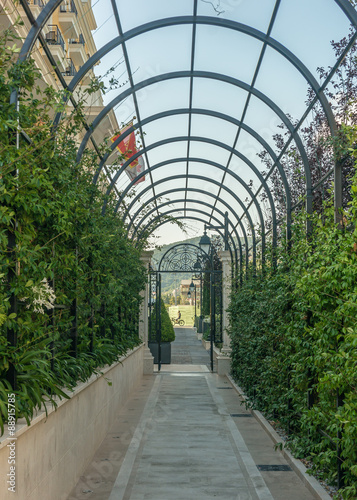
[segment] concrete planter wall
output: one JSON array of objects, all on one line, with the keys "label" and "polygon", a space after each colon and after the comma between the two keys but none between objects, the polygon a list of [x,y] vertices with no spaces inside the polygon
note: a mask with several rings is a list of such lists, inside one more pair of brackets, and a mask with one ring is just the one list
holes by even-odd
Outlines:
[{"label": "concrete planter wall", "polygon": [[208,341],[203,339],[202,337],[201,341],[203,346],[206,350],[210,350],[210,347],[211,343],[208,339]]},{"label": "concrete planter wall", "polygon": [[[90,380],[77,386],[70,399],[59,401],[57,410],[48,407],[48,416],[43,412],[36,416],[29,427],[22,420],[17,423],[15,436],[11,438],[6,433],[0,439],[0,469],[2,473],[0,483],[0,500],[10,499],[17,500],[66,500],[114,421],[117,411],[143,376],[143,360],[144,346],[142,345],[129,353],[118,362],[102,370],[103,376],[92,376]],[[16,462],[16,493],[8,492],[7,475],[11,470],[8,462],[11,442],[15,442]],[[109,379],[113,383],[110,387],[105,379]]]}]

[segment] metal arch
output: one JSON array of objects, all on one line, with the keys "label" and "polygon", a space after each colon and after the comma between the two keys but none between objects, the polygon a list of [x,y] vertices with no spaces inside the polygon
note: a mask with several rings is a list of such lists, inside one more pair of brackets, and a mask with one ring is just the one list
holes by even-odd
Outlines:
[{"label": "metal arch", "polygon": [[[127,46],[124,41],[121,45],[125,62],[127,72],[130,85],[131,88],[133,88],[134,84],[133,76],[131,66],[131,62],[127,50]],[[119,36],[123,36],[123,32],[121,22],[117,5],[115,0],[110,0],[119,35]],[[134,104],[137,121],[141,121],[139,108],[138,103],[137,96],[135,92],[133,92],[132,96]],[[141,141],[144,149],[145,147],[145,140],[143,131],[140,126],[140,131]],[[150,165],[148,156],[145,152],[145,157],[146,163],[149,168]],[[153,183],[153,179],[150,171],[149,174],[151,183]],[[153,193],[155,196],[155,191],[153,187]]]},{"label": "metal arch", "polygon": [[[306,186],[308,191],[311,187],[311,179],[309,165],[305,149],[299,136],[288,118],[277,105],[261,92],[254,88],[253,89],[246,83],[228,76],[205,71],[195,71],[194,76],[198,78],[207,78],[216,79],[236,86],[248,92],[250,92],[267,105],[281,120],[287,128],[293,137],[302,158],[304,166]],[[89,139],[95,129],[110,110],[122,100],[129,95],[140,89],[160,81],[179,78],[186,78],[190,76],[192,72],[188,71],[181,71],[164,74],[159,77],[153,77],[137,84],[132,88],[128,89],[118,96],[113,99],[97,116],[92,123],[89,130],[86,133],[78,150],[76,161],[79,162]],[[135,154],[131,159],[126,162],[117,173],[117,179],[134,158]],[[129,131],[121,136],[121,141],[128,135]],[[119,137],[114,144],[120,143]]]},{"label": "metal arch", "polygon": [[[130,205],[128,206],[123,218],[123,221],[125,221],[127,215],[137,200],[139,198],[151,188],[148,186],[135,196]],[[244,211],[245,206],[238,196],[229,188],[225,185],[225,190],[232,196],[241,207]],[[186,174],[177,175],[156,181],[155,185],[172,180],[180,178],[186,178]],[[209,178],[204,176],[199,176],[190,174],[190,178],[195,178],[219,185],[218,181]],[[264,223],[263,216],[259,205],[257,202],[256,206],[259,216],[262,225]],[[131,187],[131,182],[123,192],[121,198],[125,197],[127,193]],[[214,163],[209,160],[205,160],[198,159],[199,162],[204,163],[210,164]],[[115,208],[115,212],[117,212],[121,202],[120,198]],[[247,212],[247,217],[252,227],[253,225],[250,216]],[[159,168],[163,165],[161,163],[151,168],[154,169]],[[168,161],[162,163],[173,163],[182,159],[174,159],[176,160],[173,162]],[[144,172],[138,176],[137,175],[137,179],[143,176],[146,173]],[[247,186],[248,194],[252,194],[250,188]],[[176,193],[183,190],[180,188],[176,188]],[[220,165],[217,167],[222,170],[224,167]],[[237,218],[237,224],[241,219],[242,218]],[[216,166],[219,164],[215,164]]]},{"label": "metal arch", "polygon": [[[202,223],[205,224],[205,220],[201,219],[202,218],[191,216],[193,215],[189,216],[185,215],[187,216],[179,216],[175,218],[178,220],[185,219],[194,220]],[[247,264],[246,267],[246,269],[248,269],[249,257],[248,247],[246,247],[246,251],[245,253],[246,259],[245,259]],[[162,222],[155,227],[155,230],[167,223],[171,221],[166,220]],[[240,265],[242,265],[242,261],[241,260]],[[242,271],[242,266],[241,268],[241,273]],[[145,226],[148,227],[149,227],[149,225]],[[144,230],[146,229],[145,227]]]},{"label": "metal arch", "polygon": [[[34,23],[33,22],[29,33],[24,42],[18,61],[24,60],[29,55],[32,48],[47,20],[52,13],[60,4],[62,0],[50,0]],[[357,16],[355,11],[347,0],[334,0],[339,7],[349,19],[352,24],[357,28]],[[278,43],[267,35],[263,35],[264,39],[264,43],[271,46],[289,60],[293,64],[295,63],[286,55],[291,53],[283,46],[281,46],[283,52],[279,51],[274,45]],[[209,18],[205,22],[203,17],[192,16],[189,22],[186,18],[186,23],[191,22],[195,27],[197,23],[205,23],[213,25],[219,24],[214,22],[214,18]],[[231,27],[227,20],[216,19],[219,23],[221,27],[234,29],[244,33],[244,26],[236,23]],[[316,96],[320,101],[327,117],[329,120],[329,115],[326,110],[321,99],[326,99],[323,93],[324,86],[322,86]],[[161,23],[166,20],[155,21],[149,29],[147,24],[145,27],[146,31],[160,27],[164,27]],[[261,40],[261,32],[253,33],[254,29],[250,27],[245,27],[249,30],[248,35],[256,37]],[[11,95],[10,103],[17,102],[17,90],[15,89]],[[337,167],[335,167],[335,176],[336,182],[339,178],[341,173]],[[341,193],[335,187],[335,199],[340,198]],[[93,66],[93,61],[90,57],[86,71]],[[107,52],[112,49],[106,45],[104,48]],[[299,72],[301,62],[297,59]],[[172,26],[173,23],[173,17],[169,21]],[[100,55],[98,50],[95,56]],[[137,36],[133,32],[131,36]],[[312,87],[311,82],[308,80]],[[174,24],[178,24],[176,21]]]},{"label": "metal arch", "polygon": [[[196,108],[181,108],[183,109],[178,109],[161,112],[150,116],[142,120],[136,125],[140,127],[144,126],[148,123],[170,116],[190,113],[193,114],[200,114],[214,117],[231,123],[241,128],[256,139],[261,145],[268,152],[272,159],[276,164],[281,176],[284,188],[286,199],[286,208],[288,212],[290,212],[291,206],[291,198],[290,189],[285,172],[277,156],[269,144],[254,130],[243,122],[228,115],[212,110]],[[122,140],[135,130],[135,126],[131,127],[120,136],[120,140],[118,139],[113,143],[110,146],[111,151],[105,154],[98,167],[93,178],[93,183],[96,184],[102,169],[108,159],[114,151],[117,145]]]},{"label": "metal arch", "polygon": [[[211,264],[210,261],[209,255],[198,246],[194,244],[190,243],[179,243],[168,249],[164,254],[160,260],[157,272],[161,272],[166,270],[167,269],[162,269],[161,267],[167,257],[170,253],[175,253],[173,254],[177,255],[177,251],[175,250],[181,247],[190,248],[194,248],[199,251],[199,254],[200,252],[202,258],[203,258]],[[191,271],[191,269],[187,269],[187,265],[186,268],[177,270],[177,272],[180,271],[184,271],[186,272]],[[170,269],[168,270],[175,273],[175,269]],[[198,252],[196,251],[194,256],[198,256]],[[212,270],[211,265],[210,266],[210,270]],[[193,265],[192,267],[192,271],[193,271]]]},{"label": "metal arch", "polygon": [[[151,215],[156,209],[156,207],[147,213],[138,223],[135,228],[135,230],[132,236],[133,240],[140,226],[141,226],[145,219]],[[171,200],[165,202],[158,205],[158,209],[162,209],[164,206],[171,205],[178,203],[182,203],[185,202],[185,199],[177,199]],[[186,200],[191,203],[194,203],[206,206],[211,208],[211,204],[199,200],[191,199]],[[235,256],[235,260],[238,261],[237,249],[233,238],[231,233],[228,233],[234,249]],[[216,212],[224,218],[224,213],[220,210],[216,208]],[[219,224],[221,224],[221,222],[218,218],[214,217],[215,221]],[[160,212],[159,216],[154,217],[156,221],[162,215]],[[239,240],[239,234],[235,231],[238,242]],[[229,222],[233,228],[234,227],[230,219]],[[137,239],[139,242],[141,232]],[[149,201],[146,203],[148,204],[151,202]],[[185,190],[185,191],[190,188],[186,188]],[[165,196],[162,193],[161,196]],[[229,244],[228,240],[227,242],[228,246]],[[129,232],[129,227],[127,232]],[[227,240],[224,238],[225,242]],[[179,210],[178,208],[175,210]]]},{"label": "metal arch", "polygon": [[[233,226],[233,230],[239,239],[236,229],[237,225],[239,225],[242,231],[244,236],[245,244],[248,245],[247,237],[245,231],[244,225],[242,223],[242,217],[239,217],[226,201],[222,198],[220,201],[234,216],[237,222],[235,226]],[[185,191],[189,191],[206,195],[215,198],[215,195],[202,189],[190,188],[186,188]],[[167,196],[168,194],[175,193],[182,191],[181,187],[162,192],[159,196]],[[145,190],[140,192],[140,193],[132,202],[128,208],[128,212],[135,203],[137,198],[150,189],[149,185]],[[179,162],[184,160],[184,158],[178,158],[174,160],[167,160],[164,164]],[[235,196],[233,197],[241,207],[244,211],[245,206],[241,200]],[[142,210],[138,210],[133,216],[129,226],[128,230],[135,219],[139,214]],[[194,160],[201,162],[210,164],[215,163],[208,160],[204,161],[198,158]],[[264,246],[262,243],[262,259],[264,262]],[[150,198],[146,203],[150,203],[155,198]],[[260,208],[259,204],[257,207],[258,213],[259,213]],[[248,217],[248,221],[252,222],[251,221],[250,217]],[[221,169],[225,168],[220,165]],[[263,240],[264,242],[264,236],[262,233]],[[163,166],[160,162],[159,166]],[[192,158],[189,159],[192,161]]]},{"label": "metal arch", "polygon": [[[154,219],[150,220],[146,226],[144,228],[141,234],[145,232],[148,227],[153,224],[161,217],[173,213],[174,213],[181,209],[175,208],[161,214]],[[197,209],[191,208],[187,208],[186,211],[188,211],[201,214],[204,215],[208,215],[204,211]],[[227,243],[230,254],[232,263],[234,262],[232,249],[228,242]],[[215,228],[215,229],[221,236],[224,241],[226,241],[224,234],[220,229]],[[217,218],[213,216],[212,219],[216,221],[217,223],[221,222]],[[236,258],[236,262],[238,262],[237,260]]]},{"label": "metal arch", "polygon": [[334,0],[350,21],[354,26],[357,30],[357,13],[356,11],[349,2],[348,0]]},{"label": "metal arch", "polygon": [[[253,246],[253,252],[254,264],[255,262],[256,243],[254,225],[251,218],[249,213],[246,214],[252,232]],[[155,186],[159,184],[173,180],[179,179],[186,178],[186,174],[182,174],[180,175],[176,175],[165,179],[161,179],[155,182]],[[224,186],[225,191],[227,191],[239,204],[244,211],[244,205],[242,201],[235,194],[235,193],[226,186]],[[216,185],[220,185],[217,181],[202,176],[194,175],[189,176],[196,179],[204,180]],[[128,207],[123,217],[123,221],[125,221],[127,215],[134,204],[137,200],[138,196],[136,196]],[[141,196],[151,188],[151,186],[147,186],[144,190],[141,191],[140,196]],[[177,189],[178,192],[182,189]]]},{"label": "metal arch", "polygon": [[[182,24],[205,24],[223,27],[247,34],[264,42],[279,52],[300,71],[313,88],[311,82],[302,71],[303,69],[309,72],[296,57],[296,56],[280,43],[263,33],[249,26],[223,19],[214,18],[194,15],[195,16],[183,16],[159,20],[154,21],[135,28],[109,42],[98,51],[84,64],[80,70],[70,82],[71,92],[79,82],[92,67],[104,56],[113,49],[122,43],[134,37],[159,28]],[[51,15],[62,2],[62,0],[49,0],[32,26],[25,40],[19,55],[18,61],[23,61],[29,56],[36,40]],[[357,30],[357,14],[348,0],[334,0],[355,27]],[[291,56],[294,60],[289,60]]]},{"label": "metal arch", "polygon": [[[156,209],[152,209],[142,217],[138,223],[136,224],[132,235],[132,239],[134,239],[137,232],[143,221],[153,213]],[[184,191],[203,194],[214,198],[216,196],[211,193],[201,189],[189,188],[185,188]],[[169,200],[159,205],[160,208],[166,205],[172,204],[180,202],[184,202],[185,199],[175,199],[173,200]],[[207,206],[211,208],[210,204],[201,200],[191,198],[187,201],[194,203],[196,203]],[[128,235],[133,224],[133,222],[136,218],[141,212],[140,208],[134,215],[128,226],[127,231]],[[178,192],[177,188],[169,190],[160,193],[160,197],[166,196],[169,194]],[[229,223],[230,223],[237,238],[239,238],[238,234],[235,227],[229,219]],[[217,213],[224,218],[224,213],[220,209],[216,208]],[[150,199],[145,202],[148,205],[154,201],[153,197]],[[239,218],[233,210],[232,212],[237,221],[239,221]],[[230,208],[227,202],[222,202],[226,208],[230,209]],[[232,239],[232,235],[230,232],[229,235]]]},{"label": "metal arch", "polygon": [[[268,197],[271,209],[273,222],[273,243],[275,246],[276,240],[276,215],[274,202],[270,190],[263,177],[253,164],[243,155],[237,151],[221,142],[201,137],[191,136],[191,141],[198,141],[213,144],[229,151],[243,160],[257,176],[261,183],[264,187]],[[174,161],[168,159],[166,162],[162,162],[139,174],[125,189],[119,199],[116,207],[116,211],[125,196],[138,180],[143,177],[148,170],[152,171],[163,166],[163,164],[174,163],[183,160],[181,159],[174,159]],[[188,137],[180,137],[178,138],[171,138],[152,144],[146,148],[147,151],[160,145],[173,142],[186,141]],[[243,186],[250,196],[253,198],[254,194],[244,180],[239,177],[235,172],[228,170],[227,172],[230,175]],[[226,171],[226,168],[212,161],[205,161],[205,159],[197,158],[199,159],[191,158],[190,161],[196,161],[209,164],[222,171]],[[265,228],[264,219],[258,202],[255,198],[255,205],[258,211],[262,230]],[[114,176],[113,180],[106,193],[108,196],[118,177]],[[138,151],[127,163],[132,161],[135,157],[141,155]]]},{"label": "metal arch", "polygon": [[[248,242],[244,226],[234,211],[232,211],[229,205],[224,199],[220,200],[223,205],[233,213],[242,231],[243,237],[246,245],[248,248]],[[188,188],[184,191],[186,191],[203,194],[213,198],[216,196],[211,193],[200,189]],[[241,247],[240,238],[236,228],[233,224],[229,218],[229,223],[233,226],[233,230],[235,234],[239,247],[240,253],[240,257],[242,260],[242,251]],[[161,193],[161,196],[165,196],[172,193],[177,192],[177,189],[172,189]],[[134,235],[135,235],[142,222],[146,217],[143,217],[139,222],[135,228]],[[207,203],[198,200],[191,200],[197,203],[205,205]],[[142,210],[138,210],[134,215],[134,219],[138,216],[141,211]],[[149,204],[153,200],[152,198],[145,203]],[[131,226],[132,222],[130,222],[129,229]],[[233,239],[230,232],[229,236]],[[140,240],[140,234],[137,239]],[[176,200],[173,200],[172,203],[176,202]],[[236,248],[234,243],[235,252],[236,252]],[[217,207],[216,209],[217,213],[218,211]]]},{"label": "metal arch", "polygon": [[[287,127],[294,139],[303,161],[304,167],[306,187],[306,207],[307,213],[312,213],[312,202],[311,179],[310,170],[306,152],[299,136],[290,122],[282,111],[272,101],[255,89],[252,89],[245,83],[230,77],[213,73],[201,72],[195,72],[195,74],[204,77],[216,78],[222,81],[227,81],[243,88],[247,91],[251,91],[255,95],[260,97],[279,117]],[[108,104],[92,123],[92,131],[87,132],[78,151],[77,160],[78,162],[83,152],[86,144],[92,132],[118,100],[122,99],[127,95],[137,90],[132,88],[118,96]],[[114,186],[117,180],[126,167],[144,151],[146,154],[147,148],[135,154],[126,162],[122,166],[112,179],[111,186]],[[189,72],[177,72],[175,78],[179,75],[183,76],[187,76]],[[151,78],[147,80],[145,85],[149,82],[153,82],[156,78]],[[165,76],[171,79],[173,74],[170,73]],[[119,137],[114,144],[120,143]],[[125,137],[123,133],[121,140]],[[152,148],[152,144],[148,147]]]},{"label": "metal arch", "polygon": [[[318,97],[329,123],[331,131],[334,135],[336,128],[334,117],[330,106],[323,92],[321,92],[318,83],[312,74],[304,64],[291,52],[284,46],[274,39],[262,32],[249,26],[229,20],[203,16],[179,16],[153,21],[132,29],[124,34],[117,37],[103,47],[86,62],[72,80],[68,88],[71,93],[77,84],[94,65],[101,58],[118,46],[130,39],[156,29],[177,25],[192,24],[203,24],[216,26],[240,32],[262,41],[274,49],[289,61],[302,75],[307,81]],[[59,121],[61,113],[58,113],[55,119],[55,127]],[[59,0],[53,0],[56,4]],[[190,70],[190,76],[194,76]]]}]

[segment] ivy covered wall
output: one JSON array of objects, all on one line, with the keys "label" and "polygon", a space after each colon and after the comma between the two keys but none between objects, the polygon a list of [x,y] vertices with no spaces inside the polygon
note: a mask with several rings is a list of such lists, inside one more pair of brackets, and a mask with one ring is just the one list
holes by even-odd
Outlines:
[{"label": "ivy covered wall", "polygon": [[[40,76],[33,62],[29,60],[18,65],[13,65],[18,51],[13,34],[7,30],[0,40],[0,291],[0,425],[2,429],[7,417],[7,392],[15,393],[16,407],[16,418],[23,416],[29,420],[36,408],[57,394],[64,396],[60,388],[72,388],[78,380],[85,380],[100,367],[113,362],[128,349],[138,345],[138,318],[141,292],[146,282],[145,270],[140,261],[140,248],[135,248],[126,236],[120,213],[114,214],[114,200],[109,197],[105,216],[101,213],[105,189],[92,183],[93,174],[98,160],[93,151],[87,151],[80,164],[76,164],[77,138],[82,128],[83,103],[64,118],[55,136],[50,131],[54,113],[61,109],[62,95],[48,87],[42,94],[37,91],[36,84]],[[21,88],[19,112],[9,104],[11,88]],[[30,144],[21,133],[17,146],[17,127],[31,139]]]},{"label": "ivy covered wall", "polygon": [[[269,268],[248,279],[232,293],[230,309],[232,348],[232,374],[249,397],[249,405],[262,411],[289,434],[288,444],[298,457],[308,459],[312,464],[312,468],[333,484],[337,482],[338,468],[340,464],[345,487],[339,490],[345,499],[357,498],[357,274],[357,175],[352,180],[351,200],[343,215],[343,230],[334,225],[334,208],[326,206],[322,215],[315,214],[311,219],[313,231],[308,240],[305,233],[306,215],[302,213],[295,219],[292,230],[293,238],[291,250],[287,251],[283,243],[278,249],[276,270]],[[357,132],[349,129],[353,145]],[[356,154],[351,147],[350,155]]]}]

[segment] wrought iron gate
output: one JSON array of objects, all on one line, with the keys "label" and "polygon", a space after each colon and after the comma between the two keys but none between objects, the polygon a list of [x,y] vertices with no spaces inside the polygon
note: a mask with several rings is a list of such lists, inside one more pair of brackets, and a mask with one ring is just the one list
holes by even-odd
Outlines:
[{"label": "wrought iron gate", "polygon": [[149,280],[149,342],[157,344],[157,359],[158,369],[160,372],[162,363],[161,348],[161,273],[185,273],[189,272],[193,276],[198,276],[209,275],[210,324],[210,353],[211,369],[213,372],[213,344],[222,342],[222,275],[222,271],[213,269],[213,259],[197,246],[192,244],[185,244],[181,243],[170,248],[161,258],[157,271],[150,267]]}]

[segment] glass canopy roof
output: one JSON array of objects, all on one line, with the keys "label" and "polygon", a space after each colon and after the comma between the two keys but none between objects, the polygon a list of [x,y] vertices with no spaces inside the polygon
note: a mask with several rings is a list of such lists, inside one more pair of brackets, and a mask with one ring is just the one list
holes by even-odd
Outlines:
[{"label": "glass canopy roof", "polygon": [[[152,206],[151,217],[166,214],[186,218],[188,231],[185,237],[177,227],[165,223],[155,231],[161,244],[202,233],[204,224],[224,225],[224,213],[228,211],[229,231],[233,237],[256,234],[259,227],[269,228],[275,216],[271,182],[277,175],[281,177],[287,211],[294,202],[293,186],[282,161],[291,146],[304,165],[307,192],[312,187],[301,128],[309,124],[318,108],[325,113],[332,135],[336,127],[330,101],[322,93],[346,54],[337,57],[331,42],[350,36],[353,42],[356,36],[357,15],[349,0],[152,0],[98,0],[92,4],[98,27],[93,34],[101,61],[93,67],[96,75],[108,84],[111,77],[118,80],[118,88],[108,91],[103,97],[107,112],[113,109],[119,125],[132,122],[137,131],[145,170],[145,181],[137,184],[129,179],[122,167],[118,166],[114,180],[118,192],[136,193],[124,204],[129,210],[126,221],[137,236],[144,229],[150,217],[143,218],[142,208]],[[105,159],[105,164],[118,165],[117,152],[114,143],[112,154]],[[277,143],[276,134],[282,134],[284,144]],[[327,71],[327,78],[321,78],[320,67]]]}]

